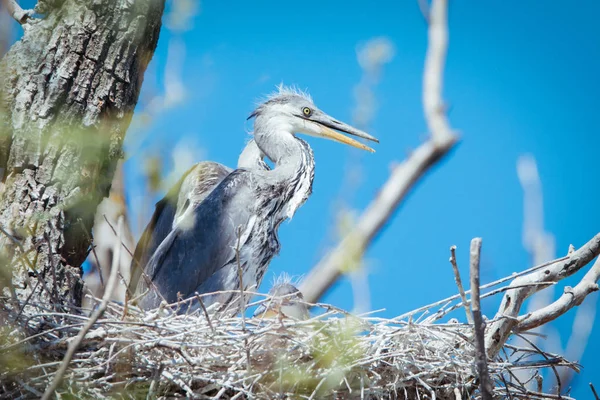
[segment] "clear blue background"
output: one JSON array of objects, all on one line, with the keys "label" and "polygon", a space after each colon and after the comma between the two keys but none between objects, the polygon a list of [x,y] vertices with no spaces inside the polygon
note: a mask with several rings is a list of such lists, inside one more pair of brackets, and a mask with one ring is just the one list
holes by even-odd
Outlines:
[{"label": "clear blue background", "polygon": [[[461,144],[417,186],[366,253],[372,309],[387,309],[380,314],[391,317],[457,292],[448,260],[448,247],[456,243],[462,276],[467,277],[469,239],[476,236],[483,237],[483,281],[491,281],[530,266],[531,262],[522,244],[523,194],[515,171],[518,157],[527,152],[535,155],[543,187],[546,230],[555,235],[558,256],[565,254],[570,243],[578,247],[600,231],[598,101],[600,90],[600,3],[594,1],[566,2],[507,1],[503,2],[450,2],[450,43],[444,90],[452,126],[460,132]],[[183,41],[187,51],[181,75],[189,97],[181,104],[152,116],[149,124],[127,137],[126,177],[131,213],[147,221],[151,212],[138,201],[145,189],[143,166],[146,156],[159,153],[168,161],[175,144],[185,136],[204,150],[193,161],[209,159],[233,166],[252,126],[245,122],[255,102],[281,82],[307,88],[320,108],[339,119],[350,122],[354,105],[353,88],[363,75],[356,59],[356,45],[374,37],[386,36],[397,49],[393,61],[385,66],[376,94],[379,107],[369,131],[382,141],[375,154],[363,154],[335,143],[309,138],[317,162],[313,194],[291,222],[280,227],[281,254],[273,260],[261,290],[268,290],[272,277],[284,271],[294,275],[305,274],[335,241],[336,211],[348,165],[360,163],[362,179],[355,193],[341,200],[354,209],[362,210],[388,177],[390,164],[401,160],[427,136],[421,106],[422,69],[426,47],[426,26],[415,1],[340,1],[307,2],[289,1],[232,2],[203,0],[193,28],[182,33],[163,29],[138,108],[147,106],[145,100],[162,87],[168,44],[175,36]],[[600,326],[597,322],[583,360],[584,370],[573,382],[575,398],[592,398],[587,383],[593,380],[600,388],[599,345]],[[350,280],[343,279],[323,300],[347,309],[354,307]],[[573,310],[555,323],[564,346],[571,331]],[[494,315],[498,302],[485,302],[486,315]],[[597,303],[597,295],[586,299]]]}]

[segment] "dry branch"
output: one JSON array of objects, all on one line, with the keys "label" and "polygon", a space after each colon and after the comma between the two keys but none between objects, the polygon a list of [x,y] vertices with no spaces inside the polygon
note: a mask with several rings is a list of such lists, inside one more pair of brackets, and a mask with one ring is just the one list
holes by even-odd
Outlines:
[{"label": "dry branch", "polygon": [[520,322],[518,318],[521,307],[526,299],[544,287],[536,284],[551,282],[557,282],[577,272],[600,254],[600,232],[581,248],[571,254],[563,261],[551,264],[546,267],[515,279],[511,282],[510,286],[520,288],[507,292],[503,298],[499,310],[486,334],[486,349],[489,357],[495,357],[506,342],[512,331]]},{"label": "dry branch", "polygon": [[420,146],[402,163],[396,167],[377,195],[362,214],[356,225],[340,244],[321,260],[311,271],[303,282],[300,288],[308,302],[316,302],[340,276],[347,261],[354,259],[361,255],[394,212],[416,182],[452,148],[458,139],[452,131],[444,113],[445,108],[442,98],[443,75],[448,43],[447,20],[447,0],[434,0],[431,7],[429,29],[429,45],[426,58],[423,86],[423,106],[431,138]]},{"label": "dry branch", "polygon": [[554,320],[565,313],[573,307],[581,305],[584,299],[590,294],[599,290],[597,283],[600,277],[600,258],[598,258],[592,267],[575,287],[572,288],[568,286],[564,288],[564,293],[559,299],[552,303],[527,315],[520,317],[518,325],[516,329],[519,331],[526,331],[543,325],[550,321]]},{"label": "dry branch", "polygon": [[[469,309],[469,303],[467,299],[465,291],[463,286],[458,267],[456,257],[456,246],[452,245],[450,249],[451,255],[449,260],[452,266],[455,278],[455,282],[459,291],[460,296],[462,301],[462,304],[465,309],[466,317],[469,324],[473,324],[473,317]],[[479,285],[476,286],[479,287]]]},{"label": "dry branch", "polygon": [[485,346],[485,322],[482,317],[480,302],[480,266],[481,238],[475,238],[471,240],[470,253],[470,272],[472,299],[471,306],[471,312],[473,317],[474,335],[476,357],[476,364],[479,378],[482,400],[492,400],[492,396],[493,386],[489,376]]}]

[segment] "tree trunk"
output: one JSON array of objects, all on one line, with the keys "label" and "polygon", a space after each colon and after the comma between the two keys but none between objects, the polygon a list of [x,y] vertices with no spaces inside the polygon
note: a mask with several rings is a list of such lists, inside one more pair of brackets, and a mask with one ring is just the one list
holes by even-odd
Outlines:
[{"label": "tree trunk", "polygon": [[28,19],[22,40],[15,43],[0,63],[0,171],[4,170],[4,189],[0,203],[0,249],[11,274],[10,285],[4,285],[19,300],[41,304],[80,305],[82,292],[81,265],[90,250],[92,228],[96,207],[108,193],[116,164],[122,153],[122,143],[139,95],[144,73],[157,45],[165,0],[40,0],[35,10],[44,15],[41,19]]}]

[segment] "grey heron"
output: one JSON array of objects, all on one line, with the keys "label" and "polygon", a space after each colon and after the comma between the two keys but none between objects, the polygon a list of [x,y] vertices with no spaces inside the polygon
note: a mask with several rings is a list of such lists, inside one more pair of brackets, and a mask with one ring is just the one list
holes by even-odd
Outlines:
[{"label": "grey heron", "polygon": [[[198,305],[194,294],[207,294],[202,301],[207,306],[217,303],[231,312],[237,312],[242,304],[235,299],[241,297],[234,290],[258,287],[271,260],[279,251],[278,229],[281,223],[292,216],[311,194],[314,175],[314,158],[310,146],[295,134],[304,134],[328,139],[373,152],[371,148],[339,132],[343,132],[365,139],[378,142],[373,136],[335,119],[317,108],[309,96],[301,92],[281,87],[278,92],[256,108],[247,119],[254,118],[254,140],[261,152],[273,162],[275,168],[268,170],[239,168],[227,175],[200,203],[186,208],[165,238],[151,255],[144,269],[152,283],[139,303],[143,309],[157,308],[163,299],[172,304],[181,299],[190,299],[185,303],[196,309]],[[183,312],[190,309],[186,305],[178,311]]]},{"label": "grey heron", "polygon": [[255,311],[253,316],[263,318],[288,318],[301,320],[305,320],[309,318],[308,306],[304,301],[303,295],[289,280],[285,279],[276,281],[269,291],[270,299],[260,305]]},{"label": "grey heron", "polygon": [[[155,206],[155,210],[136,247],[131,264],[131,276],[127,291],[130,296],[135,293],[137,288],[142,293],[148,288],[149,282],[145,281],[139,282],[145,266],[156,249],[172,230],[188,207],[194,207],[201,203],[208,195],[233,169],[219,163],[208,161],[201,161],[186,171],[179,180]],[[264,161],[264,155],[255,143],[254,139],[250,139],[243,150],[238,159],[238,168],[268,170],[269,166]],[[151,271],[146,271],[146,279],[150,278]]]}]

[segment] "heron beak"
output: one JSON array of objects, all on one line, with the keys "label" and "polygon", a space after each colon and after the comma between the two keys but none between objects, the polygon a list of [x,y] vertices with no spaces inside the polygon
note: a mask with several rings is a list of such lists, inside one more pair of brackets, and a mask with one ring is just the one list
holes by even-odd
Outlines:
[{"label": "heron beak", "polygon": [[379,143],[378,139],[370,135],[365,132],[339,121],[325,115],[319,115],[309,119],[318,124],[321,130],[320,134],[318,136],[352,146],[364,150],[371,152],[375,152],[375,150],[353,139],[339,133],[338,131],[344,132],[355,136]]}]

